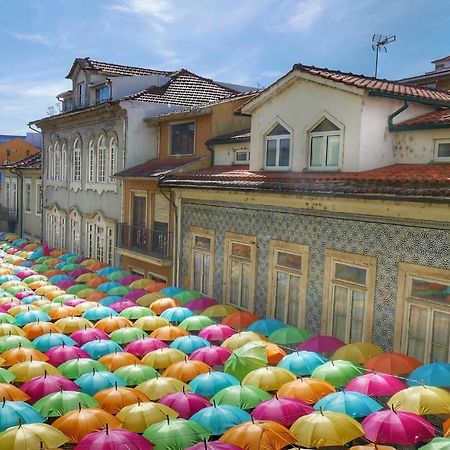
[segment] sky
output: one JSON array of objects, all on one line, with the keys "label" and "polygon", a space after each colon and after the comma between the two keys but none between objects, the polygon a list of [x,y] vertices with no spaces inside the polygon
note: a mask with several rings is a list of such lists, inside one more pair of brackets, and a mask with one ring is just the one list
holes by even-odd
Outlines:
[{"label": "sky", "polygon": [[56,95],[70,88],[70,82],[65,78],[75,58],[88,56],[96,60],[166,70],[184,68],[215,80],[254,86],[267,86],[292,68],[294,62],[373,76],[375,55],[371,47],[372,34],[395,35],[396,39],[380,57],[378,76],[382,78],[397,79],[433,70],[431,61],[450,54],[450,0],[160,0],[0,0],[2,23],[0,30],[0,134],[24,134],[29,130],[26,123],[47,116],[48,108],[57,104]]}]

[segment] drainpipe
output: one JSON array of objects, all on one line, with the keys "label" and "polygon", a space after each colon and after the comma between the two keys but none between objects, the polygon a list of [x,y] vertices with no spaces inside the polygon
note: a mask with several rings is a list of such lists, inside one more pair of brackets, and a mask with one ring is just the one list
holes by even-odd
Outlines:
[{"label": "drainpipe", "polygon": [[23,229],[23,219],[24,215],[22,206],[23,196],[23,176],[16,168],[11,168],[10,171],[11,173],[15,174],[20,181],[18,184],[16,195],[17,199],[16,204],[16,220],[18,225],[18,232],[21,238],[22,237]]},{"label": "drainpipe", "polygon": [[393,123],[393,119],[398,115],[404,111],[409,107],[410,103],[406,100],[404,100],[404,102],[403,106],[398,109],[388,116],[388,127],[389,131],[395,131],[395,126]]},{"label": "drainpipe", "polygon": [[214,166],[215,164],[215,153],[214,146],[210,145],[206,145],[207,149],[211,152],[211,166]]}]

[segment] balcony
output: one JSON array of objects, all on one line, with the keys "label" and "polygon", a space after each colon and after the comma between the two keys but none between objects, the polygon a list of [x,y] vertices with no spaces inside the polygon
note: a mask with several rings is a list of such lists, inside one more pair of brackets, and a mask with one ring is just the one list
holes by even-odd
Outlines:
[{"label": "balcony", "polygon": [[173,233],[165,231],[161,231],[131,226],[131,225],[124,223],[119,223],[117,226],[117,247],[154,258],[161,259],[167,259],[171,257],[171,242]]}]

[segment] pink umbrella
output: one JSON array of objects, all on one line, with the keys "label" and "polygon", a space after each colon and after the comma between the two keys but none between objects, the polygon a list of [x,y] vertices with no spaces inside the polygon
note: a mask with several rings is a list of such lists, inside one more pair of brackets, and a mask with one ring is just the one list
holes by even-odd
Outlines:
[{"label": "pink umbrella", "polygon": [[407,387],[405,383],[396,377],[387,374],[377,373],[374,372],[359,376],[353,379],[346,385],[345,390],[354,391],[371,396],[391,396]]},{"label": "pink umbrella", "polygon": [[30,276],[38,274],[37,272],[31,269],[24,269],[26,270],[22,270],[16,273],[17,276],[22,279],[26,278]]},{"label": "pink umbrella", "polygon": [[300,417],[314,412],[314,409],[308,404],[302,400],[291,398],[282,398],[274,397],[261,403],[253,410],[252,415],[255,419],[262,420],[272,420],[281,424],[288,428]]},{"label": "pink umbrella", "polygon": [[68,306],[73,306],[73,307],[85,302],[87,300],[79,298],[75,298],[73,299],[69,299],[71,300],[64,301],[64,304]]},{"label": "pink umbrella", "polygon": [[[125,286],[128,286],[133,282],[143,277],[140,277],[142,276],[131,274],[125,276],[118,281],[119,283]],[[144,295],[143,293],[142,295]]]},{"label": "pink umbrella", "polygon": [[110,339],[108,334],[101,329],[93,328],[90,328],[82,330],[78,330],[74,332],[69,336],[76,341],[79,346],[81,346],[88,342],[100,339],[102,340],[105,339],[107,340]]},{"label": "pink umbrella", "polygon": [[22,291],[24,292],[19,292],[15,294],[15,297],[20,300],[22,300],[27,297],[31,295],[34,295],[34,292],[32,291]]},{"label": "pink umbrella", "polygon": [[344,342],[337,338],[330,336],[318,335],[307,339],[298,345],[298,350],[305,350],[320,353],[324,353],[333,352],[343,346],[347,344]]},{"label": "pink umbrella", "polygon": [[234,445],[221,441],[210,441],[208,442],[202,442],[190,447],[189,447],[184,450],[237,450],[241,450],[241,447],[238,447]]},{"label": "pink umbrella", "polygon": [[199,336],[210,341],[223,341],[237,332],[234,329],[226,325],[216,324],[218,325],[209,325],[199,332]]},{"label": "pink umbrella", "polygon": [[149,441],[138,434],[124,429],[108,429],[108,426],[105,430],[91,433],[85,436],[73,450],[123,450],[128,449],[151,450],[155,447]]},{"label": "pink umbrella", "polygon": [[122,300],[109,305],[109,307],[119,313],[125,309],[131,307],[136,306],[136,303],[129,300]]},{"label": "pink umbrella", "polygon": [[86,268],[83,267],[76,269],[70,272],[69,273],[70,276],[75,279],[79,277],[79,276],[83,274],[88,273],[91,271]]},{"label": "pink umbrella", "polygon": [[73,346],[63,344],[63,345],[50,348],[45,353],[49,358],[48,362],[56,367],[67,361],[78,358],[90,358],[89,354],[80,348]]},{"label": "pink umbrella", "polygon": [[211,346],[207,347],[203,347],[195,351],[189,355],[189,359],[194,360],[202,361],[210,366],[219,366],[224,364],[226,360],[230,357],[232,352],[228,349],[224,347],[216,346]]},{"label": "pink umbrella", "polygon": [[124,351],[132,354],[140,358],[141,358],[150,352],[162,348],[167,348],[168,344],[156,338],[147,337],[145,338],[139,339],[126,345]]},{"label": "pink umbrella", "polygon": [[23,304],[18,300],[16,301],[12,301],[2,304],[2,310],[3,308],[6,312],[7,311],[13,307],[17,306],[21,304]]},{"label": "pink umbrella", "polygon": [[211,406],[211,403],[205,398],[197,394],[192,393],[188,392],[175,392],[167,394],[160,398],[159,403],[168,406],[178,412],[180,418],[188,419],[197,412],[202,409]]},{"label": "pink umbrella", "polygon": [[64,290],[68,289],[71,286],[77,284],[74,280],[65,279],[56,283],[55,284],[55,285]]},{"label": "pink umbrella", "polygon": [[413,445],[420,442],[432,439],[435,435],[435,430],[432,424],[418,415],[410,412],[395,410],[383,410],[371,414],[364,419],[362,423],[366,438],[377,444],[392,444]]},{"label": "pink umbrella", "polygon": [[213,306],[219,303],[218,301],[212,298],[208,297],[201,297],[194,299],[185,304],[184,307],[188,308],[193,311],[198,312],[200,312],[211,306]]},{"label": "pink umbrella", "polygon": [[60,375],[44,375],[32,379],[23,383],[20,387],[21,390],[31,397],[31,403],[34,403],[46,395],[57,392],[61,390],[68,391],[80,391],[80,387],[73,382]]},{"label": "pink umbrella", "polygon": [[136,302],[136,300],[144,295],[148,294],[148,292],[146,290],[142,289],[137,289],[129,292],[123,296],[123,300],[129,300],[135,302]]},{"label": "pink umbrella", "polygon": [[82,264],[80,263],[84,261],[89,258],[82,256],[80,257],[73,262],[76,264]]}]

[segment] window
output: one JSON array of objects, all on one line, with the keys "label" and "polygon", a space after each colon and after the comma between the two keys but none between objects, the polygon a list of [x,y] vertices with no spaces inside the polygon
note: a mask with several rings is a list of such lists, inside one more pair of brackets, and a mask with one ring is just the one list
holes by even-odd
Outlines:
[{"label": "window", "polygon": [[59,209],[54,205],[46,212],[47,224],[47,240],[50,246],[54,248],[63,248],[66,243],[66,215],[64,211]]},{"label": "window", "polygon": [[396,338],[396,345],[397,349],[420,360],[424,363],[437,362],[450,362],[450,270],[439,269],[404,263],[400,263],[397,308],[397,319],[401,326],[401,332]]},{"label": "window", "polygon": [[15,215],[17,210],[17,179],[14,177],[5,177],[4,202],[5,207],[8,211],[9,215]]},{"label": "window", "polygon": [[324,290],[324,297],[323,320],[325,327],[324,333],[334,336],[348,343],[366,341],[370,341],[372,334],[372,322],[376,275],[376,257],[336,251],[332,250],[326,250],[325,255]]},{"label": "window", "polygon": [[289,167],[290,157],[290,145],[291,139],[289,131],[281,125],[277,123],[266,136],[266,153],[265,164],[266,168],[276,169],[277,168],[283,168],[287,169]]},{"label": "window", "polygon": [[109,142],[109,171],[108,169],[109,175],[109,180],[110,184],[115,182],[113,176],[116,172],[117,158],[117,139],[116,137],[112,137]]},{"label": "window", "polygon": [[85,106],[86,94],[86,86],[85,82],[81,82],[83,83],[79,83],[77,87],[77,93],[78,105],[80,108]]},{"label": "window", "polygon": [[54,155],[53,162],[54,160],[53,169],[53,180],[57,180],[56,181],[60,180],[61,174],[61,160],[60,145],[57,141],[54,145]]},{"label": "window", "polygon": [[24,182],[24,196],[23,200],[24,204],[24,211],[29,214],[31,214],[31,179],[25,179]]},{"label": "window", "polygon": [[73,145],[72,164],[72,182],[81,182],[81,142],[79,138],[76,138]]},{"label": "window", "polygon": [[88,258],[94,258],[112,265],[114,256],[114,232],[115,226],[113,222],[104,218],[101,214],[97,212],[90,218],[86,220],[86,232],[85,253]]},{"label": "window", "polygon": [[306,307],[306,294],[309,250],[307,246],[291,243],[281,241],[271,240],[270,245],[269,267],[270,269],[268,292],[269,308],[271,316],[288,324],[294,326],[304,326],[305,313]]},{"label": "window", "polygon": [[170,125],[171,149],[171,155],[187,155],[194,154],[194,146],[195,124],[194,122],[185,123],[173,124]]},{"label": "window", "polygon": [[78,212],[76,208],[72,208],[68,213],[69,233],[69,250],[73,253],[80,254],[81,248],[81,216],[79,212]]},{"label": "window", "polygon": [[88,177],[88,182],[93,183],[95,178],[94,176],[95,172],[95,165],[96,167],[95,160],[96,158],[94,145],[94,141],[91,139],[89,143],[88,150]]},{"label": "window", "polygon": [[213,266],[215,246],[215,231],[203,228],[191,227],[190,233],[191,245],[190,277],[191,283],[191,289],[197,290],[206,294],[212,297],[213,279]]},{"label": "window", "polygon": [[250,151],[246,150],[236,150],[234,153],[234,162],[237,164],[244,164],[249,162],[250,160]]},{"label": "window", "polygon": [[255,283],[256,249],[256,239],[252,236],[229,233],[225,233],[225,249],[224,298],[225,302],[246,310],[253,311]]},{"label": "window", "polygon": [[60,177],[61,181],[65,181],[66,177],[67,154],[67,143],[64,142],[62,145],[61,156],[61,175]]},{"label": "window", "polygon": [[47,180],[49,180],[49,181],[53,180],[53,163],[54,165],[53,156],[53,150],[52,145],[49,145],[47,149]]},{"label": "window", "polygon": [[41,215],[42,213],[43,200],[42,181],[37,179],[36,184],[36,204],[35,202],[36,208],[36,215]]},{"label": "window", "polygon": [[106,101],[108,101],[110,98],[110,87],[106,85],[104,86],[102,86],[96,89],[96,103],[100,103]]},{"label": "window", "polygon": [[309,134],[310,140],[309,147],[310,145],[309,164],[310,169],[336,169],[339,167],[341,138],[341,129],[338,127],[328,119],[324,118],[320,123],[311,130]]},{"label": "window", "polygon": [[434,157],[435,161],[448,162],[450,162],[450,139],[448,140],[436,140],[435,143],[435,152]]},{"label": "window", "polygon": [[105,137],[101,136],[98,141],[97,164],[97,182],[102,183],[106,182],[106,146]]}]

